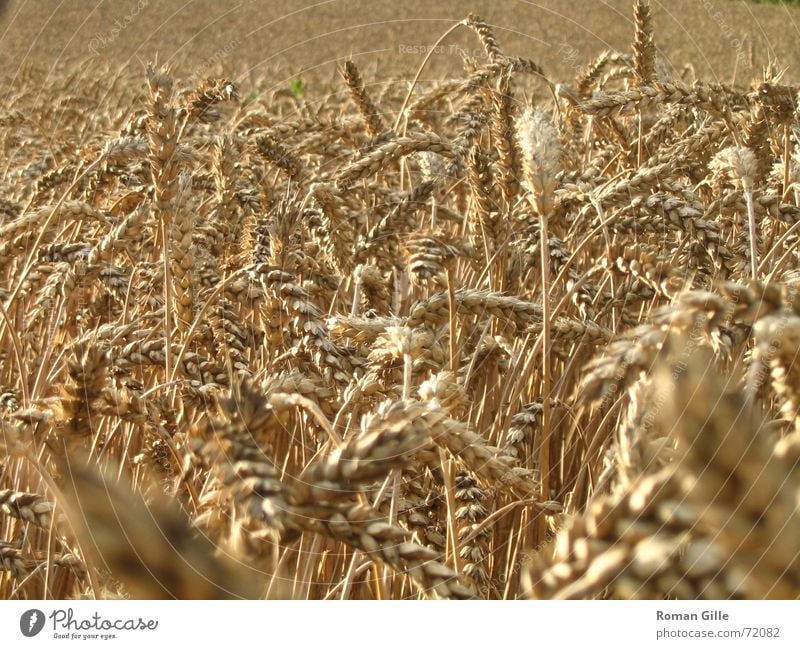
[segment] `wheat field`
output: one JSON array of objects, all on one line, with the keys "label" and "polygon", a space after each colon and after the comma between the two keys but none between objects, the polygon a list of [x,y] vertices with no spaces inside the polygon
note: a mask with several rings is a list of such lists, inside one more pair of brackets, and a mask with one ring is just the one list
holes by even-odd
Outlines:
[{"label": "wheat field", "polygon": [[583,62],[574,78],[551,79],[536,61],[507,54],[490,25],[473,13],[440,34],[467,33],[476,45],[457,77],[373,82],[351,59],[339,66],[336,80],[314,94],[299,81],[261,95],[228,78],[184,79],[157,61],[76,85],[77,66],[46,74],[30,65],[9,84],[1,117],[5,163],[0,207],[0,593],[2,599],[231,598],[357,599],[796,598],[800,595],[800,371],[794,365],[800,349],[800,137],[795,88],[770,64],[748,86],[704,81],[663,64],[649,3],[636,0],[630,47]]}]

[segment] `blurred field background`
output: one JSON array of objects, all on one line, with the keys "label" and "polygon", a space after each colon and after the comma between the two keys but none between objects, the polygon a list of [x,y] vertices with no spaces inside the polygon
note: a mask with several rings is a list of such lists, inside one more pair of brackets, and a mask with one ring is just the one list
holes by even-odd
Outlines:
[{"label": "blurred field background", "polygon": [[[472,10],[485,18],[494,28],[509,54],[529,57],[539,62],[553,79],[573,78],[577,67],[605,49],[628,51],[633,27],[629,0],[542,0],[535,2],[516,0],[456,0],[397,2],[382,0],[241,0],[233,3],[214,0],[35,0],[10,0],[0,16],[0,59],[6,74],[15,75],[25,64],[49,67],[80,59],[118,66],[142,66],[158,53],[160,61],[170,63],[177,75],[228,74],[243,82],[248,75],[255,79],[267,71],[278,87],[299,76],[310,83],[336,78],[336,65],[350,57],[358,64],[368,81],[379,71],[382,78],[412,78],[428,48],[448,27]],[[657,45],[667,64],[682,68],[690,63],[698,78],[745,83],[758,76],[770,57],[787,70],[786,80],[796,80],[800,10],[786,5],[761,4],[740,0],[672,0],[652,3],[659,36]],[[466,31],[458,31],[436,52],[425,72],[428,78],[439,78],[461,68],[461,51],[475,48],[475,42]]]}]

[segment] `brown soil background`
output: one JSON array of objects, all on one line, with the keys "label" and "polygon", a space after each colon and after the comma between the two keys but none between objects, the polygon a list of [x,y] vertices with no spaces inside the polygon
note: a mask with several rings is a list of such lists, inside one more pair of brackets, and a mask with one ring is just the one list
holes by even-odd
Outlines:
[{"label": "brown soil background", "polygon": [[[5,9],[0,17],[0,62],[6,75],[14,76],[26,63],[55,69],[65,62],[85,60],[87,73],[94,66],[142,66],[158,54],[160,61],[170,63],[178,75],[204,76],[221,73],[237,77],[246,87],[248,75],[276,88],[299,76],[311,84],[335,76],[337,62],[353,57],[370,83],[413,76],[429,46],[452,25],[473,10],[493,25],[506,53],[534,58],[554,80],[571,79],[578,67],[606,48],[629,51],[633,31],[631,0],[541,0],[537,2],[517,0],[411,0],[407,2],[354,0],[236,0],[0,0]],[[744,0],[672,0],[652,2],[657,44],[667,63],[680,71],[689,62],[699,78],[732,81],[746,83],[757,76],[770,57],[787,70],[787,80],[799,79],[800,10],[777,6],[756,5]],[[479,44],[467,30],[459,30],[447,39],[426,70],[427,78],[446,77],[460,66],[459,48],[472,52]]]}]

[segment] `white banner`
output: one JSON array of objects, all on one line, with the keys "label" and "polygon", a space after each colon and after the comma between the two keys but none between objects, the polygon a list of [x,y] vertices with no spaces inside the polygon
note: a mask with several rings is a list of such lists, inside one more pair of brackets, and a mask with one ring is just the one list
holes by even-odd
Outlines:
[{"label": "white banner", "polygon": [[800,602],[524,602],[355,602],[91,601],[11,601],[0,603],[0,636],[3,647],[68,647],[101,646],[142,649],[152,647],[233,647],[250,646],[292,648],[322,647],[332,649],[435,647],[540,647],[584,644],[603,647],[695,646],[800,647]]}]

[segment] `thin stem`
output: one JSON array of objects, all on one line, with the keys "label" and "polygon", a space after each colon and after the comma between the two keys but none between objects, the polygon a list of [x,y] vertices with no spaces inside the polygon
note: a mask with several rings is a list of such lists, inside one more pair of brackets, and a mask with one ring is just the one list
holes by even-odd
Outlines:
[{"label": "thin stem", "polygon": [[[550,347],[550,295],[549,254],[547,216],[540,214],[540,256],[542,283],[542,371],[543,384],[542,437],[539,460],[541,479],[541,498],[544,502],[550,498],[549,482],[550,462],[550,405],[549,401],[551,388]],[[546,533],[546,521],[544,517],[539,517],[539,539],[545,538]]]},{"label": "thin stem", "polygon": [[784,144],[783,177],[783,189],[782,200],[787,200],[791,185],[790,180],[791,143],[790,132],[790,127],[788,124],[784,126]]},{"label": "thin stem", "polygon": [[758,261],[757,238],[756,221],[752,189],[744,191],[747,207],[749,231],[751,278],[755,281],[758,276]]},{"label": "thin stem", "polygon": [[455,24],[443,34],[429,50],[425,58],[422,62],[413,80],[393,126],[393,131],[397,131],[407,108],[411,97],[422,72],[433,54],[437,51],[438,46],[453,32],[459,27],[466,25],[466,21],[462,20]]},{"label": "thin stem", "polygon": [[456,510],[455,496],[454,492],[455,486],[455,482],[450,461],[446,456],[443,449],[439,448],[439,457],[445,484],[444,485],[445,496],[447,505],[447,523],[449,530],[448,539],[451,543],[452,554],[454,570],[460,574],[460,553],[458,533],[455,514]]},{"label": "thin stem", "polygon": [[448,269],[446,271],[448,292],[449,316],[449,324],[450,334],[449,339],[450,361],[450,369],[455,376],[458,369],[458,363],[456,341],[455,337],[456,333],[456,314],[457,310],[451,271]]}]

